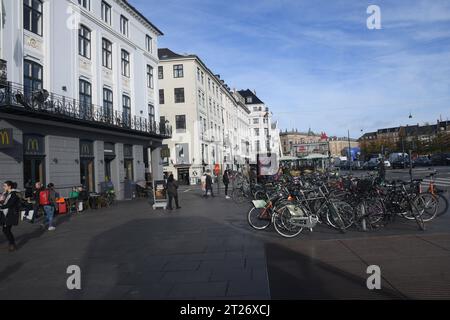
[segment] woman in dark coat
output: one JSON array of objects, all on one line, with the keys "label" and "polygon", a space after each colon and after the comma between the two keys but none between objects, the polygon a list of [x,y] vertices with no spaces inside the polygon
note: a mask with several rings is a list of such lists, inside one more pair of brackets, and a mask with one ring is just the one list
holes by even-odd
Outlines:
[{"label": "woman in dark coat", "polygon": [[4,196],[4,200],[0,204],[0,224],[7,239],[9,243],[9,251],[11,252],[17,250],[14,237],[11,230],[13,226],[17,226],[19,222],[20,203],[20,199],[16,192],[15,187],[15,182],[7,181],[3,184],[3,188],[5,192]]},{"label": "woman in dark coat", "polygon": [[177,190],[178,188],[178,184],[174,177],[172,173],[167,180],[167,185],[166,185],[168,196],[168,210],[172,210],[172,199],[175,199],[176,210],[182,208],[179,206],[178,199],[178,194]]}]

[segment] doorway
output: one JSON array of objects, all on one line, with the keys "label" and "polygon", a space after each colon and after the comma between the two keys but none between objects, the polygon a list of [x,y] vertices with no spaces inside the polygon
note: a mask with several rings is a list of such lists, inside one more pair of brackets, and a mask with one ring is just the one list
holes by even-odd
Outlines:
[{"label": "doorway", "polygon": [[180,185],[190,185],[189,168],[178,168],[178,181]]},{"label": "doorway", "polygon": [[90,192],[95,192],[94,165],[94,159],[92,158],[83,158],[81,159],[80,168],[80,181],[83,186]]},{"label": "doorway", "polygon": [[25,185],[29,185],[33,186],[36,182],[40,182],[44,185],[46,185],[45,176],[45,157],[24,157],[24,181]]}]

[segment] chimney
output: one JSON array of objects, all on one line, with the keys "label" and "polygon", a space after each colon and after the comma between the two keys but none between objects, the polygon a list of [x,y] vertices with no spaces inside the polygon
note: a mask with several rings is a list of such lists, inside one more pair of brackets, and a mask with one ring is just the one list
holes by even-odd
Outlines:
[{"label": "chimney", "polygon": [[256,90],[254,88],[253,92],[256,97]]}]

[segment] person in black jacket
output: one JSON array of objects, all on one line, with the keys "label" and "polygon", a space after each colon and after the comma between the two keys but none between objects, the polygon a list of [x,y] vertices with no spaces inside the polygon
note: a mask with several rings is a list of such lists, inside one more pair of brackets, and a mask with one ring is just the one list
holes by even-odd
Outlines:
[{"label": "person in black jacket", "polygon": [[228,195],[228,187],[230,180],[229,181],[229,176],[228,169],[224,171],[223,178],[223,182],[225,186],[225,193],[226,199],[230,199],[230,197]]},{"label": "person in black jacket", "polygon": [[212,186],[213,180],[212,182],[211,172],[209,171],[207,171],[206,178],[206,185],[204,197],[208,198],[208,189],[211,193],[211,196],[214,197],[214,195]]},{"label": "person in black jacket", "polygon": [[5,192],[4,196],[4,200],[0,203],[0,223],[2,227],[4,233],[9,243],[9,251],[12,252],[17,249],[14,237],[12,233],[12,226],[17,226],[19,222],[20,203],[20,199],[15,190],[16,184],[11,181],[7,181],[3,184],[3,188]]},{"label": "person in black jacket", "polygon": [[172,199],[175,199],[176,210],[182,208],[179,206],[178,199],[178,193],[177,188],[178,190],[178,184],[174,177],[172,173],[167,180],[166,189],[167,187],[168,199],[168,210],[172,210]]}]

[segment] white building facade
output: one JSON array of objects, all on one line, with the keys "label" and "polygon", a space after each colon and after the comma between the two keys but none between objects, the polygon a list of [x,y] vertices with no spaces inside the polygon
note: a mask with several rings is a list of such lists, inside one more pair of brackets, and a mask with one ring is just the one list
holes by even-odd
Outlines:
[{"label": "white building facade", "polygon": [[[12,135],[13,144],[0,146],[1,178],[16,180],[21,188],[29,182],[40,181],[46,183],[53,182],[63,195],[72,186],[81,184],[91,191],[101,191],[103,182],[112,182],[120,198],[127,198],[127,182],[149,179],[151,171],[154,178],[161,176],[160,149],[163,138],[170,136],[170,127],[157,122],[159,115],[156,74],[158,63],[158,38],[163,33],[125,0],[28,0],[18,1],[2,0],[2,21],[0,33],[0,57],[7,67],[7,81],[2,84],[3,99],[0,103],[0,128]],[[21,107],[26,110],[19,115],[16,111]]]},{"label": "white building facade", "polygon": [[258,153],[276,153],[278,157],[281,157],[281,146],[279,134],[280,134],[277,123],[272,121],[273,116],[269,109],[262,100],[260,100],[254,91],[248,89],[237,91],[243,98],[247,107],[250,111],[250,140],[251,150],[250,163],[256,163]]},{"label": "white building facade", "polygon": [[170,152],[170,156],[166,157],[164,171],[168,174],[172,173],[179,182],[187,184],[198,184],[202,173],[206,170],[213,170],[218,164],[222,172],[224,168],[232,168],[238,165],[240,161],[244,161],[247,147],[242,148],[242,141],[248,141],[248,116],[249,112],[244,105],[239,103],[227,85],[203,63],[197,55],[180,55],[168,49],[160,49],[159,55],[160,63],[158,69],[159,93],[159,100],[161,116],[161,122],[169,121],[174,127],[172,139],[164,140],[164,145]]}]

